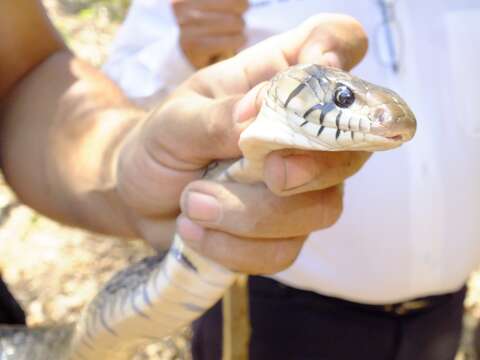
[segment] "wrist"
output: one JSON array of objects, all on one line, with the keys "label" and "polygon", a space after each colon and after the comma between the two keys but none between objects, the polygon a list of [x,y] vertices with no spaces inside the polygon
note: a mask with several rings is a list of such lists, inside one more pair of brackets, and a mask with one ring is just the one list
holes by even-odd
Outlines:
[{"label": "wrist", "polygon": [[[71,122],[61,124],[51,135],[51,149],[49,157],[54,159],[48,169],[47,180],[57,191],[55,198],[58,202],[56,208],[60,210],[62,214],[55,217],[59,220],[97,232],[124,237],[138,237],[139,233],[133,223],[132,212],[119,195],[117,170],[120,150],[137,124],[142,122],[146,114],[140,110],[132,108],[118,108],[98,112],[90,124],[85,124],[85,130],[78,125]],[[72,144],[65,134],[83,132],[84,134],[74,134],[76,141]]]}]

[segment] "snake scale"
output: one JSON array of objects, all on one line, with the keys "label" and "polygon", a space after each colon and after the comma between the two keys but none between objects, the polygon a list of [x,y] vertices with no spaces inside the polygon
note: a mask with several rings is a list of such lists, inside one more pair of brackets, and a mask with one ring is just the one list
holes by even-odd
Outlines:
[{"label": "snake scale", "polygon": [[[0,328],[0,360],[104,360],[128,359],[138,346],[163,337],[188,324],[217,302],[238,275],[190,250],[176,234],[173,244],[167,253],[148,258],[116,274],[85,309],[77,323],[47,328],[31,328],[4,326]],[[264,102],[256,119],[241,135],[239,143],[244,158],[233,161],[222,161],[208,168],[206,177],[219,181],[234,181],[249,183],[262,181],[264,159],[267,154],[278,149],[294,149],[328,151],[341,151],[350,150],[373,151],[392,149],[411,139],[416,131],[416,119],[405,102],[392,91],[366,82],[340,70],[314,65],[297,65],[277,74],[270,82]]]}]

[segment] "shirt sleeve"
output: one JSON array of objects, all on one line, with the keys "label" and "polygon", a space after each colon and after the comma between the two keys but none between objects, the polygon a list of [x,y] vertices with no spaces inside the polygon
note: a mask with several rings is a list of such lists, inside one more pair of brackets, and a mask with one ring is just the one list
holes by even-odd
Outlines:
[{"label": "shirt sleeve", "polygon": [[171,6],[167,0],[135,0],[132,4],[127,17],[112,45],[109,57],[103,68],[104,72],[122,88],[131,99],[142,101],[153,96],[159,101],[190,75],[195,71],[184,55],[179,43],[179,30]]}]

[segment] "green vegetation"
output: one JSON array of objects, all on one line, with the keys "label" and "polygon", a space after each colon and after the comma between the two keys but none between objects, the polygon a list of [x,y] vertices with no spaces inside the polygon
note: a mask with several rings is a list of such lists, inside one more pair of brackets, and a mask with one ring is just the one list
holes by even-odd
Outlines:
[{"label": "green vegetation", "polygon": [[131,1],[132,0],[59,0],[60,5],[62,10],[70,14],[75,14],[85,19],[90,19],[96,17],[99,12],[103,12],[107,13],[110,20],[117,22],[122,20],[125,16]]}]

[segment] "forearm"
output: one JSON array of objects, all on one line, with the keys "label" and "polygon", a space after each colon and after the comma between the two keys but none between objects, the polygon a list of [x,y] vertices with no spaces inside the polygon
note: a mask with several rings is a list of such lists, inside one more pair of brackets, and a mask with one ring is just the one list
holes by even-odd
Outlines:
[{"label": "forearm", "polygon": [[97,70],[75,58],[66,51],[59,51],[51,56],[20,82],[3,102],[0,127],[0,145],[1,163],[6,179],[21,200],[28,205],[49,216],[63,222],[101,232],[125,236],[137,236],[133,226],[129,224],[129,214],[117,195],[115,170],[117,150],[125,137],[145,114],[130,103],[117,87]]},{"label": "forearm", "polygon": [[4,96],[17,81],[24,76],[33,68],[54,52],[64,48],[64,43],[49,21],[40,1],[34,0],[4,0],[0,2],[0,14],[2,14],[0,24],[0,32],[1,36],[0,47],[0,99]]}]

